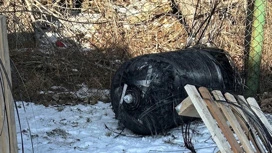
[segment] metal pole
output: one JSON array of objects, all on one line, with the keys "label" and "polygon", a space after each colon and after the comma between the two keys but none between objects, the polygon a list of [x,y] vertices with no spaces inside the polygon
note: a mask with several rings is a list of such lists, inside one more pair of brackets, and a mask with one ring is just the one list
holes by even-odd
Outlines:
[{"label": "metal pole", "polygon": [[250,47],[249,55],[246,65],[247,63],[247,68],[246,73],[247,71],[246,80],[246,86],[248,87],[245,92],[245,96],[254,96],[256,95],[259,88],[260,69],[262,56],[262,52],[264,36],[264,29],[266,9],[266,0],[255,0],[254,4],[253,19]]}]

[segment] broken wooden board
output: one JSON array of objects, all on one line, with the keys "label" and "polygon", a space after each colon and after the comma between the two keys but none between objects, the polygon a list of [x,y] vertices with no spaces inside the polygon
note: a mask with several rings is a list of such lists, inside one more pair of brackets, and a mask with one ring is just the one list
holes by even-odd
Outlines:
[{"label": "broken wooden board", "polygon": [[190,99],[190,97],[188,97],[184,99],[180,104],[175,107],[176,110],[179,115],[182,116],[193,117],[200,118],[200,117],[196,109],[195,108],[195,107]]},{"label": "broken wooden board", "polygon": [[217,100],[221,101],[223,102],[218,102],[216,103],[220,109],[221,109],[228,121],[230,125],[236,134],[240,141],[246,153],[254,153],[254,149],[253,148],[248,140],[247,136],[241,126],[238,120],[234,114],[231,108],[228,103],[224,103],[226,100],[223,95],[219,90],[213,90],[212,93],[216,101]]},{"label": "broken wooden board", "polygon": [[[265,126],[271,136],[272,129],[270,124],[263,113],[260,109],[255,99],[253,98],[249,98],[246,100],[241,94],[235,97],[229,93],[223,95],[220,91],[216,90],[210,92],[207,88],[201,87],[197,90],[195,86],[190,85],[186,85],[184,88],[189,96],[179,104],[176,108],[179,115],[183,116],[187,116],[196,117],[200,116],[207,127],[219,149],[222,152],[242,152],[251,153],[258,152],[263,153],[267,152],[267,148],[263,145],[265,141],[265,136],[261,132],[261,130],[254,125],[248,120],[247,115],[255,115]],[[246,115],[244,112],[242,111],[246,111]]]},{"label": "broken wooden board", "polygon": [[270,124],[262,111],[257,102],[254,98],[250,97],[246,99],[248,100],[247,101],[253,110],[258,116],[260,119],[264,124],[267,128],[267,130],[268,128],[271,134],[272,132],[272,128],[271,124]]},{"label": "broken wooden board", "polygon": [[[241,109],[240,109],[236,107],[232,107],[234,111],[235,109],[236,111],[236,116],[240,116],[240,124],[242,124],[242,122],[247,123],[246,125],[245,130],[249,132],[249,136],[250,136],[249,140],[253,143],[254,146],[257,151],[258,152],[265,153],[265,151],[261,143],[257,138],[256,140],[257,136],[256,131],[255,131],[253,126],[250,123],[249,125],[249,121],[246,116]],[[225,93],[225,96],[228,101],[228,102],[233,103],[237,105],[239,105],[239,104],[233,95],[229,93]],[[240,96],[239,98],[241,98]]]},{"label": "broken wooden board", "polygon": [[242,153],[243,151],[242,149],[235,138],[230,128],[227,124],[227,120],[225,120],[224,114],[220,111],[219,107],[216,106],[216,102],[214,101],[212,96],[207,88],[203,87],[200,87],[199,90],[200,94],[201,92],[202,97],[206,103],[210,111],[210,112],[215,120],[216,120],[219,127],[222,131],[224,135],[229,143],[233,151],[233,152]]},{"label": "broken wooden board", "polygon": [[233,152],[230,147],[230,146],[225,137],[222,133],[222,130],[218,127],[216,122],[210,113],[210,112],[208,109],[206,104],[198,92],[198,91],[195,86],[190,85],[186,85],[185,88],[186,92],[187,92],[191,100],[197,111],[201,117],[204,123],[207,127],[213,139],[217,145],[221,153],[229,153]]}]

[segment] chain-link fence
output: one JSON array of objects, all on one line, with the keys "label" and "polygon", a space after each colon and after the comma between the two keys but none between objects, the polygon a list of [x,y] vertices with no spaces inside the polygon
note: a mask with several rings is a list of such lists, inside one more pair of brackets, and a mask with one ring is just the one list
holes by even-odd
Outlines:
[{"label": "chain-link fence", "polygon": [[264,0],[254,0],[256,1],[250,0],[252,1],[248,1],[247,16],[246,25],[245,46],[245,64],[244,62],[245,68],[245,76],[247,89],[245,94],[248,96],[254,96],[257,94],[259,86],[259,80],[261,62],[263,47],[264,34],[264,30],[266,11],[266,1]]},{"label": "chain-link fence", "polygon": [[[26,50],[34,46],[45,53],[56,55],[55,50],[62,48],[61,56],[64,56],[64,50],[80,51],[84,54],[92,54],[91,58],[88,63],[94,62],[88,66],[96,67],[101,70],[105,70],[101,76],[91,76],[85,75],[85,81],[88,80],[100,88],[109,88],[110,80],[111,75],[119,64],[128,58],[144,54],[170,51],[179,49],[197,44],[202,44],[221,48],[229,52],[238,68],[242,73],[242,77],[249,82],[245,83],[247,89],[254,90],[248,94],[262,93],[271,91],[272,87],[272,68],[270,48],[270,40],[271,36],[270,31],[272,24],[270,22],[272,7],[272,2],[263,0],[194,0],[80,0],[15,0],[11,1],[3,0],[0,12],[8,17],[8,21],[10,50]],[[252,42],[256,40],[261,48],[258,55],[252,53],[254,49]],[[251,66],[252,60],[257,63],[252,69]],[[264,29],[260,31],[255,27],[259,25]],[[56,67],[49,67],[49,69],[56,69]],[[261,69],[254,68],[259,66],[260,64]],[[264,18],[257,22],[258,18]],[[262,59],[261,64],[259,62],[260,57]],[[262,21],[265,18],[262,16],[266,16],[266,20]],[[67,82],[72,80],[65,79]],[[67,74],[66,77],[72,77]],[[253,76],[253,82],[250,77]],[[109,79],[100,79],[105,77]],[[43,57],[39,57],[46,61]],[[105,81],[109,83],[101,83]],[[96,79],[89,79],[92,77]]]}]

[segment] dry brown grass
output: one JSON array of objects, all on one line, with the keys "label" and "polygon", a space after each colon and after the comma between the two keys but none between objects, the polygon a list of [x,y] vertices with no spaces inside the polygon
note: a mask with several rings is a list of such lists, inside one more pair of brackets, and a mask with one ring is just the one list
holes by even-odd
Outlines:
[{"label": "dry brown grass", "polygon": [[[169,14],[169,1],[150,1],[137,6],[146,8],[142,10],[149,10],[150,14],[148,16],[142,12],[126,18],[117,13],[118,19],[115,23],[118,23],[118,29],[113,32],[117,39],[121,38],[122,42],[126,42],[129,54],[133,57],[145,54],[170,51],[180,49],[185,47],[188,36],[186,32],[186,27],[180,23],[178,19],[174,16]],[[223,49],[229,52],[240,71],[244,71],[245,51],[245,45],[249,45],[249,42],[245,41],[246,21],[247,20],[246,13],[246,1],[240,0],[226,1],[219,5],[217,11],[211,20],[209,25],[206,29],[206,33],[203,40],[204,44],[208,40],[210,35],[212,35],[211,41],[215,46]],[[263,50],[260,86],[260,94],[272,90],[272,62],[271,42],[272,36],[271,32],[272,26],[272,2],[269,0],[267,3],[267,19],[265,27],[265,38]],[[208,15],[201,17],[196,20],[192,19],[192,8],[195,8],[196,3],[189,3],[185,0],[179,0],[179,6],[181,11],[186,10],[184,15],[190,28],[195,32],[207,16]],[[201,8],[197,14],[198,15],[204,14],[211,11],[212,5],[205,1],[201,1]],[[146,7],[151,3],[157,7],[150,8]],[[158,11],[158,7],[165,6],[164,7],[165,9]],[[195,22],[197,26],[192,27],[193,22]],[[185,10],[181,8],[185,6]],[[160,13],[166,15],[159,15]],[[101,37],[105,37],[102,34]]]},{"label": "dry brown grass", "polygon": [[[37,103],[41,103],[46,105],[51,104],[75,104],[79,102],[83,102],[84,100],[77,97],[73,94],[64,94],[67,96],[60,95],[61,99],[55,99],[54,97],[59,92],[77,92],[82,86],[82,84],[86,84],[90,89],[109,89],[111,83],[111,79],[115,71],[119,67],[121,63],[125,61],[129,58],[126,53],[125,46],[114,46],[114,47],[102,50],[95,50],[91,52],[82,52],[70,49],[54,50],[54,54],[49,54],[43,53],[35,49],[31,49],[19,52],[15,51],[11,51],[11,58],[14,62],[12,74],[14,99],[19,100],[32,101]],[[98,100],[108,101],[102,95],[101,98],[97,97],[95,102]],[[52,86],[59,86],[64,89],[57,90],[53,89]],[[41,91],[48,94],[40,94]],[[119,63],[115,61],[119,59]],[[24,84],[21,84],[23,80]]]},{"label": "dry brown grass", "polygon": [[[90,39],[90,43],[95,46],[102,47],[107,44],[125,42],[129,48],[129,52],[132,56],[136,56],[144,54],[169,51],[180,49],[185,47],[188,36],[186,32],[186,28],[181,24],[176,16],[178,14],[171,14],[170,11],[171,10],[169,1],[165,0],[158,0],[156,1],[148,1],[139,5],[133,4],[128,5],[127,8],[137,8],[138,13],[131,14],[127,17],[122,13],[115,12],[111,15],[107,14],[109,23],[106,24],[96,25],[96,30],[94,33],[94,37]],[[220,36],[211,38],[215,45],[228,51],[234,56],[241,55],[243,52],[244,41],[240,38],[244,36],[246,16],[244,4],[241,0],[241,3],[236,2],[224,3],[219,7],[206,31],[205,39],[209,38],[208,34],[216,35],[218,32]],[[189,27],[195,32],[201,25],[202,21],[204,21],[212,7],[211,3],[210,5],[205,1],[201,1],[201,9],[200,7],[196,15],[203,16],[194,21],[192,18],[193,14],[186,14],[185,18]],[[180,0],[180,8],[185,7],[190,7],[194,8],[196,6]],[[227,9],[225,13],[220,12],[221,9]],[[192,28],[192,22],[195,21],[196,26]],[[218,18],[223,15],[227,16],[223,19]],[[102,9],[99,9],[104,13],[108,13]],[[220,25],[223,21],[223,25],[221,28]],[[108,16],[114,16],[114,19]],[[98,3],[101,8],[101,3]],[[107,4],[104,8],[109,6]],[[150,7],[155,6],[157,7]],[[232,7],[234,8],[227,8]]]},{"label": "dry brown grass", "polygon": [[[118,29],[113,32],[118,39],[121,37],[122,42],[126,42],[129,54],[133,57],[146,54],[170,51],[180,49],[185,47],[188,36],[185,26],[181,24],[175,16],[163,15],[156,18],[155,12],[159,14],[154,7],[148,17],[142,13],[137,14],[136,17],[121,18],[117,23],[119,23]],[[222,12],[216,12],[206,30],[204,42],[208,40],[209,34],[214,34],[211,40],[214,46],[224,49],[229,52],[238,68],[241,72],[245,69],[244,65],[245,57],[245,45],[248,45],[250,42],[245,41],[246,29],[246,21],[247,19],[246,14],[245,1],[238,0],[226,5],[219,5],[219,10],[229,7],[225,13],[225,17],[220,19]],[[271,42],[272,36],[271,32],[272,26],[272,1],[267,1],[267,18],[266,20],[263,51],[260,78],[260,87],[259,96],[262,102],[262,107],[267,113],[271,106],[272,74],[272,61]],[[202,9],[198,14],[204,14],[208,12],[213,8],[203,1],[202,0]],[[207,15],[203,17],[195,20],[197,26],[195,28],[189,27],[195,32]],[[194,4],[183,3],[185,1],[180,0],[180,7],[195,8]],[[195,21],[191,17],[193,15],[189,13],[185,17],[189,26]],[[165,9],[160,13],[169,13],[169,9]],[[163,6],[169,5],[167,0]],[[143,4],[141,6],[147,6],[149,5]],[[189,9],[186,11],[190,12]],[[157,5],[162,5],[161,3]]]},{"label": "dry brown grass", "polygon": [[[169,13],[171,9],[169,1],[165,0],[159,0],[155,1],[149,1],[136,5],[131,2],[126,8],[134,8],[137,6],[138,13],[133,14],[135,15],[126,16],[122,13],[114,12],[114,15],[107,15],[110,16],[115,16],[114,19],[110,18],[108,23],[99,25],[95,25],[96,29],[93,36],[90,40],[91,46],[95,46],[104,48],[107,45],[114,43],[125,43],[128,47],[128,53],[133,57],[145,54],[171,51],[184,48],[188,39],[188,35],[186,27],[180,23],[176,15],[178,15]],[[217,11],[213,17],[209,25],[206,29],[206,33],[204,36],[203,43],[207,43],[206,42],[212,34],[211,42],[217,47],[222,48],[229,52],[240,69],[242,71],[244,58],[244,41],[245,31],[246,13],[244,1],[231,1],[228,3],[223,3],[219,5]],[[200,7],[198,10],[197,15],[202,16],[196,20],[192,19],[193,15],[193,12],[185,14],[185,18],[189,27],[194,34],[206,18],[213,6],[205,1],[201,1]],[[183,0],[179,0],[179,6],[181,11],[189,11],[181,8],[195,8],[196,6]],[[193,22],[197,25],[192,26]],[[225,9],[226,13],[221,11]],[[202,30],[205,28],[202,24]],[[103,6],[99,5],[99,9]],[[104,7],[110,7],[108,5]]]},{"label": "dry brown grass", "polygon": [[[80,43],[83,40],[88,42],[93,49],[91,55],[87,55],[69,50],[58,51],[46,59],[47,55],[41,55],[32,58],[37,52],[14,54],[15,62],[20,72],[25,71],[32,72],[31,76],[26,73],[24,77],[29,90],[39,91],[40,90],[46,90],[56,83],[70,85],[73,89],[77,83],[86,82],[90,87],[97,88],[110,88],[110,79],[114,71],[110,70],[112,68],[109,62],[118,59],[124,60],[133,57],[145,54],[170,51],[184,48],[187,42],[188,36],[187,32],[188,28],[194,32],[200,27],[204,29],[205,26],[201,25],[211,10],[212,6],[208,1],[202,0],[197,13],[198,18],[196,20],[192,19],[196,0],[190,0],[190,4],[188,0],[177,0],[179,7],[187,22],[188,27],[181,24],[177,17],[177,14],[171,14],[172,12],[170,0],[151,0],[141,1],[131,0],[125,1],[119,0],[115,1],[97,0],[93,0],[90,5],[85,3],[83,11],[90,19],[94,19],[94,14],[99,14],[100,18],[93,21],[103,22],[99,24],[90,24],[91,26],[88,33],[77,33],[77,31],[70,32],[68,37]],[[245,0],[233,0],[229,1],[222,1],[206,29],[206,33],[202,42],[204,43],[211,42],[217,47],[222,48],[229,52],[238,68],[243,71],[244,65],[245,27],[246,19]],[[271,42],[272,36],[271,32],[272,26],[272,0],[267,0],[267,19],[265,27],[265,37],[262,62],[262,66],[260,86],[260,93],[272,90],[272,62]],[[36,60],[35,58],[39,59],[43,61],[41,70],[35,65],[27,65],[29,59]],[[70,22],[62,20],[67,29],[71,30],[72,26],[86,26],[83,24]],[[80,70],[79,74],[75,76],[70,71],[73,64]],[[63,60],[65,64],[58,63]],[[120,11],[120,8],[127,11]],[[195,21],[196,26],[192,26]],[[87,65],[83,68],[82,69],[82,65]],[[94,73],[89,74],[90,70]],[[102,65],[102,71],[99,71]],[[51,65],[46,62],[50,61]],[[64,33],[62,37],[66,37]],[[32,88],[32,84],[36,84]],[[211,40],[209,40],[211,34]]]},{"label": "dry brown grass", "polygon": [[272,51],[271,53],[272,47],[272,25],[272,1],[270,0],[267,3],[267,14],[265,27],[264,40],[264,45],[262,57],[261,72],[260,87],[261,93],[267,91],[271,91],[272,89]]}]

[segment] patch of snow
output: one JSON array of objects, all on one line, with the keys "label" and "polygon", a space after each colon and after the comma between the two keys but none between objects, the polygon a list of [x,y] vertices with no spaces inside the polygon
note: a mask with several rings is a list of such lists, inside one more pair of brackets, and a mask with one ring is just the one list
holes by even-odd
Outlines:
[{"label": "patch of snow", "polygon": [[52,86],[51,89],[54,90],[59,90],[68,91],[65,87],[59,86]]},{"label": "patch of snow", "polygon": [[[62,106],[62,108],[50,106],[49,108],[42,105],[36,105],[32,103],[17,102],[19,109],[20,119],[22,124],[23,138],[23,143],[25,152],[28,153],[32,152],[31,141],[31,136],[33,143],[33,150],[37,153],[83,153],[105,153],[109,152],[116,153],[125,152],[129,153],[146,152],[188,152],[188,150],[183,147],[183,140],[181,136],[181,130],[178,128],[171,130],[169,136],[146,136],[144,137],[135,135],[128,130],[126,130],[122,133],[128,135],[115,137],[118,135],[112,131],[120,132],[117,130],[118,122],[115,118],[109,103],[100,102],[95,105]],[[201,150],[206,150],[210,151],[215,149],[216,147],[211,140],[207,131],[203,125],[197,127],[197,130],[201,132],[201,134],[194,141]],[[17,128],[19,147],[21,149],[20,131],[17,124]],[[113,131],[107,129],[106,126],[113,130]],[[205,142],[206,139],[210,141]]]},{"label": "patch of snow", "polygon": [[72,69],[73,72],[78,72],[78,69]]},{"label": "patch of snow", "polygon": [[85,85],[83,84],[81,88],[76,92],[76,96],[82,99],[84,99],[88,97],[95,96],[103,98],[106,98],[107,95],[109,95],[109,90],[105,89],[105,90],[94,89],[90,89]]},{"label": "patch of snow", "polygon": [[[119,136],[116,133],[122,132],[118,129],[118,121],[117,121],[109,103],[99,102],[95,105],[55,106],[46,107],[42,105],[36,105],[32,103],[21,102],[17,102],[18,110],[20,116],[21,126],[21,132],[17,121],[18,146],[21,153],[22,149],[22,143],[20,135],[22,131],[23,144],[25,153],[53,153],[157,153],[161,152],[174,153],[189,153],[190,151],[184,147],[182,135],[180,127],[175,128],[169,131],[167,135],[145,136],[136,135],[126,129]],[[194,131],[194,135],[192,141],[197,152],[204,153],[210,153],[218,151],[217,147],[213,141],[205,125],[201,122],[196,122],[191,125],[191,127]],[[271,122],[272,115],[267,115]],[[31,138],[32,136],[33,148],[32,150]]]}]

